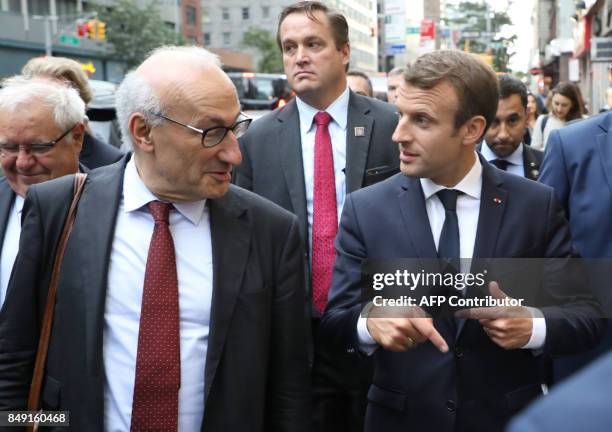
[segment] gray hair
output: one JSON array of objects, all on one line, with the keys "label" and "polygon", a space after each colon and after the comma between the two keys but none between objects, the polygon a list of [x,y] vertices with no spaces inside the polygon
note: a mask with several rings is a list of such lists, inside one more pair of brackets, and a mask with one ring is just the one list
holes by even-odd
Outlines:
[{"label": "gray hair", "polygon": [[[135,70],[127,74],[117,90],[116,95],[116,113],[122,136],[122,149],[128,151],[133,150],[133,143],[128,124],[129,118],[135,113],[141,113],[147,124],[153,127],[158,126],[163,120],[155,115],[163,112],[162,100],[147,80]],[[218,56],[202,48],[196,47],[163,46],[154,50],[148,55],[147,59],[160,55],[171,53],[176,56],[190,60],[205,67],[222,67]]]},{"label": "gray hair", "polygon": [[387,76],[393,76],[402,75],[405,73],[406,67],[396,67],[394,68],[388,72]]},{"label": "gray hair", "polygon": [[14,113],[27,107],[41,104],[51,109],[54,121],[58,128],[67,129],[84,120],[85,112],[85,104],[79,95],[78,91],[68,85],[56,80],[18,75],[4,80],[0,92],[0,110]]}]

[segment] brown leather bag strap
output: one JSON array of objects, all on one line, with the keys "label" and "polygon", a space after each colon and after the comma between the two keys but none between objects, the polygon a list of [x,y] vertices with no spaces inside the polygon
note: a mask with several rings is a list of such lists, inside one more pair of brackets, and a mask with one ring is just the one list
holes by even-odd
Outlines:
[{"label": "brown leather bag strap", "polygon": [[41,389],[54,314],[55,302],[59,275],[65,251],[72,228],[75,220],[77,206],[88,174],[76,173],[74,179],[74,191],[72,201],[68,213],[59,241],[57,248],[51,276],[41,329],[38,347],[28,401],[27,409],[30,411],[37,411],[39,407]]}]

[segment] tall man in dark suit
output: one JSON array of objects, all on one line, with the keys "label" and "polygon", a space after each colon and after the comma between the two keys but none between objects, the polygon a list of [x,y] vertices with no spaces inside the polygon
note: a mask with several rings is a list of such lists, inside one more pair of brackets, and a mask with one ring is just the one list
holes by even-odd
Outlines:
[{"label": "tall man in dark suit", "polygon": [[18,248],[21,228],[21,216],[24,198],[29,187],[34,184],[77,172],[79,168],[79,154],[83,144],[85,106],[75,90],[61,83],[18,76],[4,81],[0,94],[0,162],[5,175],[0,180],[0,308],[4,302],[11,272]]},{"label": "tall man in dark suit", "polygon": [[346,77],[350,55],[347,21],[344,16],[329,9],[323,3],[307,1],[288,6],[281,13],[277,35],[288,80],[297,95],[292,102],[257,121],[240,142],[243,155],[243,163],[236,172],[235,180],[237,184],[269,199],[297,215],[303,240],[309,252],[305,260],[309,274],[308,283],[312,306],[307,306],[313,329],[314,351],[313,377],[314,397],[313,431],[361,431],[365,406],[365,390],[371,378],[367,365],[360,365],[343,350],[324,350],[317,341],[317,331],[321,314],[326,304],[334,256],[333,242],[337,231],[337,225],[346,194],[398,171],[398,152],[390,137],[397,121],[394,107],[385,103],[358,95],[348,89]]},{"label": "tall man in dark suit", "polygon": [[[135,72],[128,74],[116,93],[124,140],[135,150],[118,163],[92,171],[86,182],[59,279],[55,314],[42,390],[43,409],[70,411],[70,427],[76,431],[305,431],[308,402],[308,370],[305,327],[303,319],[304,277],[298,223],[294,215],[257,196],[230,184],[232,166],[241,162],[238,140],[251,121],[243,116],[231,80],[221,71],[217,57],[198,47],[168,48],[156,50]],[[0,410],[24,409],[54,251],[72,193],[72,178],[68,177],[30,189],[25,205],[21,243],[4,311],[0,315]]]},{"label": "tall man in dark suit", "polygon": [[527,125],[527,90],[525,85],[518,79],[510,75],[501,75],[499,79],[499,87],[500,97],[495,117],[485,135],[485,141],[477,148],[486,160],[501,169],[510,173],[522,176],[531,180],[537,181],[543,157],[543,152],[532,148],[523,143],[524,132]]},{"label": "tall man in dark suit", "polygon": [[[612,266],[603,260],[609,261],[612,255],[612,113],[607,112],[554,131],[550,135],[545,154],[540,181],[553,187],[569,221],[573,241],[576,248],[582,257],[601,260],[592,262],[593,268],[592,276],[597,280],[591,285],[597,290],[596,294],[602,303],[608,316],[612,316],[612,290],[609,283],[612,277]],[[612,348],[612,320],[608,320],[607,333],[599,347],[589,353],[558,361],[555,365],[555,378],[560,379],[566,377],[598,356]]]},{"label": "tall man in dark suit", "polygon": [[[499,431],[513,414],[542,392],[539,366],[541,356],[577,351],[593,345],[600,335],[601,323],[596,317],[596,307],[591,298],[571,302],[561,293],[554,291],[549,295],[563,300],[562,305],[539,310],[522,306],[497,306],[463,311],[456,318],[479,318],[459,321],[443,316],[430,318],[417,306],[407,309],[412,315],[397,315],[382,306],[361,305],[361,264],[365,258],[386,259],[405,258],[436,259],[515,257],[567,257],[571,255],[571,241],[568,227],[552,190],[539,184],[494,168],[475,152],[475,146],[494,118],[498,103],[497,79],[492,69],[470,54],[443,50],[426,54],[417,59],[406,74],[396,102],[401,116],[393,137],[400,147],[401,173],[369,188],[354,192],[347,197],[336,243],[337,255],[328,307],[321,323],[321,332],[327,343],[352,347],[374,357],[375,370],[366,417],[365,431]],[[489,287],[494,298],[504,300],[512,287],[500,287],[493,281]],[[524,223],[527,212],[532,217],[529,224]],[[460,271],[470,271],[462,261]]]}]

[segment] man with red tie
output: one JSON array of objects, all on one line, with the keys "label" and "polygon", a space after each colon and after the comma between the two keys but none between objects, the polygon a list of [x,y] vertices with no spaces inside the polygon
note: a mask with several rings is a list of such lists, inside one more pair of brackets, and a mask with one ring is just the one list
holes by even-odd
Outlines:
[{"label": "man with red tie", "polygon": [[[305,292],[299,225],[294,215],[230,183],[232,167],[242,160],[237,140],[251,123],[241,112],[235,89],[214,55],[200,48],[168,47],[153,52],[137,70],[127,75],[117,92],[118,117],[124,142],[134,151],[115,164],[91,172],[85,184],[59,278],[56,305],[41,396],[42,410],[70,411],[70,428],[80,431],[303,431],[308,417],[307,331],[302,315]],[[40,324],[57,241],[71,200],[73,179],[68,176],[30,189],[25,204],[21,242],[5,308],[0,316],[0,411],[24,409],[38,343]]]},{"label": "man with red tie", "polygon": [[314,409],[312,431],[361,431],[365,406],[365,392],[371,376],[368,366],[355,360],[343,347],[324,347],[318,340],[318,325],[326,304],[335,252],[333,244],[346,194],[398,172],[399,168],[398,150],[390,139],[397,122],[394,106],[358,95],[348,89],[346,76],[351,51],[348,38],[348,25],[344,16],[315,1],[307,1],[288,6],[281,12],[276,39],[282,52],[285,74],[297,96],[292,102],[258,120],[240,141],[243,158],[242,165],[236,170],[235,183],[267,198],[298,216],[303,243],[308,245],[305,263],[309,276],[308,281],[311,302],[306,306],[313,332],[314,357],[313,370]]}]

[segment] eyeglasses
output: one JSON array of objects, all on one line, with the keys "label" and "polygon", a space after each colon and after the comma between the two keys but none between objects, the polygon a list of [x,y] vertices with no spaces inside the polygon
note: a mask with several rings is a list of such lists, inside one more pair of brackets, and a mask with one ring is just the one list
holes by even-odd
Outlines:
[{"label": "eyeglasses", "polygon": [[205,129],[201,129],[183,123],[168,117],[160,113],[153,113],[153,114],[166,120],[189,129],[202,135],[201,145],[206,148],[211,148],[221,143],[229,131],[233,132],[236,138],[243,137],[252,121],[252,119],[241,113],[237,121],[229,127],[221,126],[217,126]]},{"label": "eyeglasses", "polygon": [[64,132],[61,136],[54,140],[47,143],[22,144],[20,145],[12,143],[0,143],[0,155],[5,156],[16,156],[22,148],[26,153],[34,155],[43,155],[47,153],[58,143],[64,138],[79,124],[77,123]]}]

